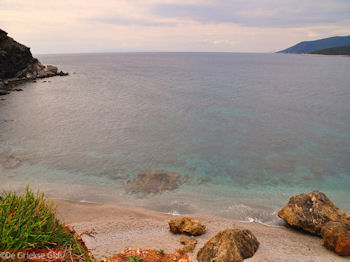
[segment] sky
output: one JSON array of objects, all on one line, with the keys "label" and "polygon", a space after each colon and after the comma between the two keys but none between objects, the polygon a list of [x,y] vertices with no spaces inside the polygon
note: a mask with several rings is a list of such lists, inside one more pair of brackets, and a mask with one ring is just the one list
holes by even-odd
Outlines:
[{"label": "sky", "polygon": [[0,28],[6,31],[16,40],[30,47],[34,54],[98,52],[163,51],[188,52],[272,52],[284,49],[301,41],[316,39],[339,35],[350,35],[350,0],[0,0]]}]

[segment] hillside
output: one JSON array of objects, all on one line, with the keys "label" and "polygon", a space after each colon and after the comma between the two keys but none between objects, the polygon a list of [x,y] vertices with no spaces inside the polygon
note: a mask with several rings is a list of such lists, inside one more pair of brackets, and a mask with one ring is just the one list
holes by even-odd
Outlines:
[{"label": "hillside", "polygon": [[330,55],[350,55],[350,45],[345,46],[323,49],[311,52],[309,53],[312,54]]},{"label": "hillside", "polygon": [[335,36],[337,37],[333,37],[312,41],[304,41],[297,44],[284,50],[277,52],[280,53],[294,53],[299,54],[306,53],[310,53],[314,51],[330,48],[350,45],[350,36]]}]

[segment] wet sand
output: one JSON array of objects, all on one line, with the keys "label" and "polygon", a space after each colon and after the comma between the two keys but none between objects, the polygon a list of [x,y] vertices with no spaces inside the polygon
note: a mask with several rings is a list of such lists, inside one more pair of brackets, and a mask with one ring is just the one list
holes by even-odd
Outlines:
[{"label": "wet sand", "polygon": [[[167,252],[173,252],[178,248],[182,247],[179,241],[181,236],[172,234],[168,228],[168,221],[175,216],[145,209],[123,206],[105,205],[89,203],[85,203],[61,200],[53,200],[57,207],[58,217],[66,223],[74,227],[79,234],[86,232],[82,236],[88,247],[98,259],[118,253],[126,248],[142,248],[163,249]],[[190,216],[198,219],[207,226],[207,233],[201,236],[197,237],[198,243],[194,253],[190,254],[194,259],[199,249],[208,240],[221,230],[229,228],[245,228],[251,230],[260,242],[260,246],[256,254],[251,258],[244,261],[254,262],[275,261],[292,262],[350,261],[350,258],[341,257],[329,251],[323,247],[321,238],[314,236],[286,227],[275,227],[267,226],[257,223],[248,223],[217,217],[210,216],[203,214],[193,214]]]}]

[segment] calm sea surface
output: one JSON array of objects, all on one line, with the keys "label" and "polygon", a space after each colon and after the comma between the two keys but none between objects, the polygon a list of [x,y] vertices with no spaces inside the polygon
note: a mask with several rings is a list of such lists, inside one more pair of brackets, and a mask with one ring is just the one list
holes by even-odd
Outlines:
[{"label": "calm sea surface", "polygon": [[[257,220],[270,224],[278,223],[276,212],[292,195],[317,189],[324,192],[340,207],[350,214],[350,59],[346,57],[315,57],[296,55],[269,54],[191,53],[132,53],[128,54],[83,54],[38,56],[43,63],[56,65],[64,71],[70,72],[70,76],[52,78],[22,85],[24,91],[12,93],[0,102],[0,189],[21,191],[28,184],[34,189],[39,188],[51,197],[114,204],[136,205],[165,212],[185,214],[200,212],[249,221]],[[144,168],[163,169],[189,175],[190,180],[176,190],[145,197],[125,193],[123,179],[115,179],[116,173],[131,178]]]}]

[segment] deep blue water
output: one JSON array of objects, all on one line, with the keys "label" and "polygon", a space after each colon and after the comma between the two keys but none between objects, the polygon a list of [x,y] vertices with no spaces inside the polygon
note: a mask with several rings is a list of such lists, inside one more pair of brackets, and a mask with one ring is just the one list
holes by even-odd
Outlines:
[{"label": "deep blue water", "polygon": [[[58,77],[25,84],[23,92],[13,93],[0,102],[0,184],[3,189],[22,190],[26,184],[44,191],[52,197],[117,204],[132,204],[167,212],[187,213],[202,212],[246,220],[256,219],[268,223],[276,223],[276,211],[287,202],[291,195],[316,189],[323,191],[340,207],[349,212],[350,180],[350,59],[346,57],[318,57],[276,54],[186,53],[129,53],[125,54],[95,54],[43,55],[38,57],[44,64],[54,64],[71,73],[69,77]],[[145,168],[170,170],[189,175],[191,180],[177,190],[143,198],[126,194],[123,185],[124,181],[110,178],[118,172],[132,177]],[[204,177],[211,180],[198,186],[198,181]]]}]

